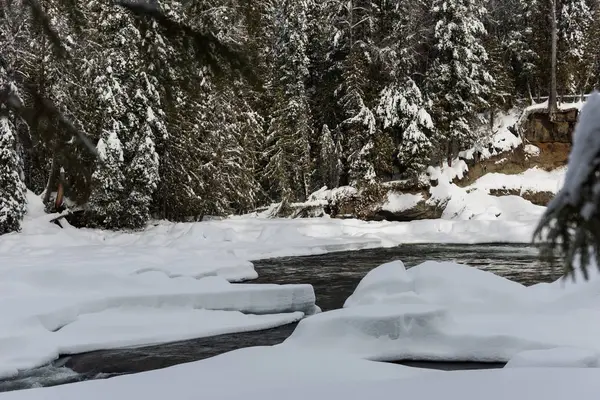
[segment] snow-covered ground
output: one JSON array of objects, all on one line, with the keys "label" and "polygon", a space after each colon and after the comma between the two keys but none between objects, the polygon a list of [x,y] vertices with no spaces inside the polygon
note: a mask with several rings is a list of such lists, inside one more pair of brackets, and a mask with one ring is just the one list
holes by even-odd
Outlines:
[{"label": "snow-covered ground", "polygon": [[[207,398],[213,400],[279,400],[283,397],[292,400],[313,399],[317,400],[340,399],[349,400],[382,399],[399,397],[422,400],[448,399],[453,400],[510,400],[517,399],[540,400],[596,400],[600,389],[600,369],[574,368],[510,368],[493,370],[442,372],[416,372],[397,366],[376,365],[358,362],[344,363],[349,359],[341,357],[334,362],[322,362],[323,356],[307,360],[297,353],[285,359],[267,360],[263,363],[256,362],[265,358],[264,353],[255,353],[251,362],[244,362],[245,357],[230,357],[229,362],[216,363],[220,369],[209,369],[210,363],[218,358],[145,373],[47,388],[0,393],[0,400],[128,400],[140,398],[146,400],[194,400]],[[246,369],[241,371],[236,367],[239,361]]]},{"label": "snow-covered ground", "polygon": [[[600,320],[596,306],[600,273],[587,283],[566,281],[526,288],[492,274],[449,263],[426,263],[407,271],[399,261],[376,268],[363,279],[343,309],[310,316],[302,321],[292,336],[282,345],[241,349],[206,360],[139,374],[46,388],[0,393],[0,400],[55,400],[104,399],[123,400],[132,398],[185,400],[198,398],[275,400],[283,396],[292,399],[345,399],[384,398],[397,395],[424,400],[436,400],[440,398],[476,400],[482,398],[495,400],[518,399],[562,400],[566,398],[595,399],[600,390],[599,347]],[[469,360],[510,360],[505,369],[449,372],[418,369],[366,360],[389,358],[392,354],[396,357],[437,358]]]},{"label": "snow-covered ground", "polygon": [[[293,322],[316,311],[314,289],[309,285],[276,285],[232,284],[226,279],[255,278],[256,274],[243,246],[258,240],[251,236],[255,231],[239,233],[226,226],[217,229],[209,223],[184,225],[160,224],[142,233],[114,233],[90,230],[77,230],[64,223],[65,230],[48,222],[53,217],[44,214],[40,199],[30,194],[28,214],[21,233],[0,236],[0,370],[0,377],[11,376],[22,370],[36,367],[53,360],[60,355],[108,348],[157,343],[275,327]],[[272,239],[267,228],[260,232],[267,241]],[[261,255],[259,247],[253,255]]]},{"label": "snow-covered ground", "polygon": [[[448,180],[448,172],[445,176],[442,171],[432,169],[431,174],[439,179],[439,184],[431,189],[431,198],[427,201],[444,205],[443,219],[474,220],[535,221],[543,214],[545,207],[537,206],[519,196],[494,196],[489,194],[492,189],[518,191],[521,195],[527,192],[546,192],[557,193],[563,185],[566,172],[566,168],[562,168],[549,172],[537,168],[533,168],[522,173],[511,175],[495,173],[486,174],[471,185],[464,188],[460,187]],[[462,168],[458,164],[455,168]]]},{"label": "snow-covered ground", "polygon": [[520,174],[509,175],[497,173],[489,173],[483,176],[467,189],[481,189],[489,192],[490,189],[500,189],[515,190],[522,194],[528,191],[533,192],[548,192],[556,194],[563,185],[566,172],[566,166],[549,172],[538,168],[532,168]]}]

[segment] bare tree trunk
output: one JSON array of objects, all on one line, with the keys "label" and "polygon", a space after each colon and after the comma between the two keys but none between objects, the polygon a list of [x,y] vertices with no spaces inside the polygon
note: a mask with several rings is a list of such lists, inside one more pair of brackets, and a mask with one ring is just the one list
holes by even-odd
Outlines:
[{"label": "bare tree trunk", "polygon": [[58,152],[57,145],[55,145],[53,151],[53,156],[48,178],[47,184],[45,190],[43,201],[44,205],[48,205],[52,191],[56,186],[57,177],[59,170],[59,165],[57,159],[58,155],[57,154]]},{"label": "bare tree trunk", "polygon": [[550,91],[548,101],[548,112],[551,120],[554,119],[557,109],[557,30],[556,7],[556,0],[549,0],[551,7],[550,13],[551,19],[552,41],[551,46],[551,80]]}]

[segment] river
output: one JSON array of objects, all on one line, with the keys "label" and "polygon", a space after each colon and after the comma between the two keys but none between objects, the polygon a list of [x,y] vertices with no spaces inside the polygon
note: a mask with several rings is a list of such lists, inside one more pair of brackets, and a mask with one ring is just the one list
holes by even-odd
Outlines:
[{"label": "river", "polygon": [[[254,265],[260,277],[253,283],[311,283],[315,290],[318,305],[325,311],[340,308],[362,278],[372,269],[381,264],[396,260],[402,260],[408,268],[427,260],[453,261],[470,265],[527,285],[556,280],[560,271],[552,267],[550,260],[539,260],[537,248],[527,245],[500,244],[470,245],[425,244],[421,245],[404,245],[392,248],[331,253],[323,255],[283,258],[258,261]],[[35,387],[48,386],[91,379],[100,379],[116,375],[140,372],[203,359],[243,347],[271,345],[283,342],[294,330],[295,324],[262,331],[218,336],[152,346],[91,352],[61,358],[51,365],[23,373],[16,377],[0,382],[0,392]],[[428,363],[411,362],[403,364],[443,369],[496,368],[502,364]]]}]

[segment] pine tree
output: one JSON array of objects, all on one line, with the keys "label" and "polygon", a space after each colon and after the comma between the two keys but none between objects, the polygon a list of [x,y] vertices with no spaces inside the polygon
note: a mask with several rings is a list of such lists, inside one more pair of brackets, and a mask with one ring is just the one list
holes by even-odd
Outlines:
[{"label": "pine tree", "polygon": [[[14,131],[14,127],[9,120],[9,111],[5,104],[0,104],[0,235],[19,230],[26,211],[26,189],[22,179],[21,161],[17,149],[17,138]],[[7,78],[5,70],[0,65],[0,93],[7,93],[16,95],[17,89]]]},{"label": "pine tree", "polygon": [[335,0],[317,4],[313,11],[314,39],[311,47],[315,68],[312,79],[315,96],[312,100],[317,126],[327,125],[335,130],[338,142],[343,151],[340,155],[342,170],[340,174],[340,184],[345,185],[349,184],[358,185],[374,181],[376,177],[375,168],[378,139],[375,119],[371,107],[375,101],[378,90],[375,61],[378,57],[378,50],[375,44],[377,34],[378,8],[371,0]]},{"label": "pine tree", "polygon": [[98,166],[92,177],[92,191],[88,203],[88,211],[91,215],[91,219],[95,225],[112,229],[116,229],[121,228],[124,224],[122,218],[125,210],[124,205],[121,201],[123,197],[125,178],[123,174],[123,152],[122,145],[117,133],[119,130],[117,121],[113,121],[113,128],[104,131],[97,145],[97,150],[101,161]]},{"label": "pine tree", "polygon": [[213,215],[223,215],[252,209],[256,204],[256,200],[259,189],[259,185],[256,179],[254,138],[262,130],[261,120],[248,106],[240,103],[234,93],[230,91],[226,91],[210,96],[211,105],[206,117],[204,150],[200,151],[203,161],[200,171],[207,188],[202,194],[205,202],[205,211]]},{"label": "pine tree", "polygon": [[330,188],[338,187],[341,168],[341,162],[340,157],[341,151],[340,144],[334,138],[328,126],[326,124],[322,127],[320,139],[320,157],[319,161],[320,169],[320,176],[323,184]]},{"label": "pine tree", "polygon": [[530,21],[539,15],[531,12],[536,8],[537,0],[486,0],[486,7],[489,11],[485,19],[485,25],[487,33],[485,40],[485,47],[489,57],[489,71],[496,81],[493,90],[494,95],[491,101],[498,106],[507,104],[507,96],[532,97],[532,88],[536,86],[535,79],[535,68],[539,56],[535,48],[534,32]]},{"label": "pine tree", "polygon": [[393,85],[384,89],[381,94],[378,113],[383,122],[383,129],[387,131],[398,131],[397,158],[399,163],[411,178],[416,178],[424,172],[431,158],[433,148],[431,137],[434,127],[431,117],[427,110],[427,106],[419,89],[413,80],[409,78],[401,85]]},{"label": "pine tree", "polygon": [[560,87],[559,91],[564,94],[581,94],[585,89],[586,73],[588,69],[586,67],[586,42],[589,40],[588,33],[591,27],[593,19],[592,13],[585,0],[561,0],[559,4],[558,17],[559,53],[559,62],[558,69],[560,80]]},{"label": "pine tree", "polygon": [[433,115],[436,129],[439,133],[438,141],[444,150],[449,163],[457,152],[472,146],[476,139],[473,121],[475,115],[486,107],[491,85],[493,81],[486,68],[487,54],[479,39],[485,32],[482,20],[485,11],[477,0],[435,0],[433,10],[436,19],[435,30],[435,57],[427,78],[428,82],[427,89],[433,100]]},{"label": "pine tree", "polygon": [[129,144],[130,150],[133,158],[125,168],[124,175],[126,182],[124,189],[125,193],[125,208],[127,212],[123,222],[124,226],[135,228],[143,228],[150,217],[150,209],[153,194],[156,189],[159,178],[159,159],[156,151],[154,130],[160,128],[156,115],[152,108],[147,105],[148,101],[139,90],[133,100],[138,103],[137,115],[143,116],[145,110],[145,119],[133,121],[134,126],[137,125],[133,137]]},{"label": "pine tree", "polygon": [[276,17],[276,42],[274,46],[275,69],[271,86],[274,93],[275,106],[267,134],[267,151],[268,163],[265,170],[270,182],[271,190],[277,193],[278,197],[286,201],[302,198],[307,198],[311,187],[310,137],[312,133],[310,112],[305,85],[308,74],[308,59],[306,53],[307,38],[306,33],[307,25],[306,14],[308,6],[308,1],[285,0]]},{"label": "pine tree", "polygon": [[342,98],[340,102],[348,117],[339,125],[344,138],[344,148],[346,155],[348,181],[350,185],[355,186],[375,183],[376,175],[374,162],[375,136],[377,132],[376,127],[376,121],[373,113],[365,104],[362,97],[362,93],[357,89],[350,89]]}]

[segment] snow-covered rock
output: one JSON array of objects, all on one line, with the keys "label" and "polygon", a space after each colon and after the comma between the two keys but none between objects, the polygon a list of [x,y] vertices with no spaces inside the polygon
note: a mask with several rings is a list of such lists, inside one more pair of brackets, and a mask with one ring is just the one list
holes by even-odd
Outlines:
[{"label": "snow-covered rock", "polygon": [[423,195],[419,193],[420,194],[412,194],[408,193],[404,194],[400,193],[388,193],[387,200],[381,208],[382,210],[392,212],[400,212],[404,211],[409,210],[417,206],[420,202],[424,201]]},{"label": "snow-covered rock", "polygon": [[548,192],[556,194],[561,188],[564,182],[566,172],[566,168],[560,168],[549,172],[538,168],[532,168],[520,174],[511,174],[511,175],[495,173],[490,173],[483,176],[466,189],[479,189],[488,192],[493,189],[500,189],[515,190],[522,194],[528,191],[533,192]]},{"label": "snow-covered rock", "polygon": [[540,155],[540,148],[534,145],[530,144],[526,144],[524,147],[524,151],[527,157],[536,157]]}]

